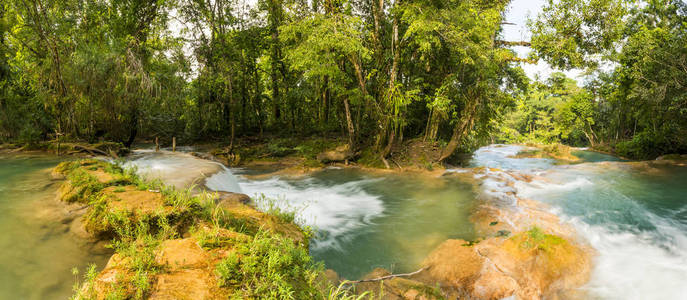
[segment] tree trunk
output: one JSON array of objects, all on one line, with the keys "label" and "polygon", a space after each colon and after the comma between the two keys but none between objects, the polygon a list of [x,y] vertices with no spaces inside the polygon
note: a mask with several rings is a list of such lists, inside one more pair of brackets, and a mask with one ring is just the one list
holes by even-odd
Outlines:
[{"label": "tree trunk", "polygon": [[398,19],[397,17],[393,19],[392,40],[392,47],[391,47],[393,55],[392,67],[390,73],[389,85],[386,97],[386,117],[385,126],[381,132],[382,135],[388,135],[387,144],[381,155],[383,161],[389,169],[389,165],[385,158],[389,155],[393,145],[397,129],[394,124],[393,115],[394,104],[393,103],[393,94],[396,87],[396,81],[400,56],[400,51],[398,41]]},{"label": "tree trunk", "polygon": [[230,153],[233,153],[233,149],[235,137],[235,116],[233,104],[234,100],[233,93],[233,79],[229,73],[228,87],[229,97],[229,107],[230,129],[231,133],[230,134],[230,144],[229,149]]},{"label": "tree trunk", "polygon": [[351,115],[348,98],[344,97],[343,101],[344,105],[346,119],[347,123],[347,127],[349,135],[349,147],[351,151],[355,151],[355,143],[356,141],[355,130],[353,122]]},{"label": "tree trunk", "polygon": [[277,5],[281,5],[275,0],[269,0],[268,3],[271,40],[271,72],[272,90],[273,112],[276,124],[280,121],[281,115],[280,104],[281,106],[281,98],[279,86],[278,70],[280,61],[279,52],[280,43],[279,38],[279,29],[278,31],[279,21],[278,10]]},{"label": "tree trunk", "polygon": [[465,114],[462,114],[461,122],[455,126],[452,136],[448,144],[442,153],[438,161],[441,162],[452,155],[456,150],[465,134],[471,129],[474,123],[474,120],[476,113],[477,104],[475,100],[464,110]]},{"label": "tree trunk", "polygon": [[134,141],[137,135],[138,131],[138,109],[134,103],[134,107],[131,108],[130,113],[131,120],[130,127],[129,136],[127,140],[125,141],[124,146],[128,148],[130,148]]}]

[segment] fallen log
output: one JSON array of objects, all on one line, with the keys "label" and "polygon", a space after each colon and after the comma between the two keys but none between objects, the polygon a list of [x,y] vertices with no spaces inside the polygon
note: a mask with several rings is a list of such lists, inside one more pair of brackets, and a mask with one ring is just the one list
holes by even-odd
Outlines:
[{"label": "fallen log", "polygon": [[78,150],[82,152],[87,152],[92,155],[96,155],[94,154],[97,153],[106,156],[110,156],[112,155],[104,151],[94,148],[87,147],[82,145],[75,144],[74,146],[73,144],[73,149]]}]

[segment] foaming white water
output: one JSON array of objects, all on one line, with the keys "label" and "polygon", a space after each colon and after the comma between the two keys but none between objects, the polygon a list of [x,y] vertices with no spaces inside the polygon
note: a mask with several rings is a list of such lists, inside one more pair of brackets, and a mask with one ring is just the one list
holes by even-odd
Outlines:
[{"label": "foaming white water", "polygon": [[509,170],[547,169],[553,165],[554,160],[541,158],[514,158],[519,152],[532,149],[528,147],[517,145],[506,145],[496,144],[483,147],[474,152],[472,162],[472,166],[495,168]]},{"label": "foaming white water", "polygon": [[314,240],[313,247],[331,247],[338,248],[343,238],[352,238],[354,230],[370,225],[372,219],[382,214],[384,210],[383,201],[377,196],[370,195],[362,189],[363,185],[376,180],[373,179],[358,180],[332,186],[317,183],[315,179],[310,178],[297,182],[292,182],[276,177],[266,180],[256,181],[240,180],[239,185],[249,196],[263,196],[280,200],[273,203],[283,209],[296,210],[298,216],[305,224],[313,227],[323,234],[322,238]]},{"label": "foaming white water", "polygon": [[221,191],[239,193],[243,192],[239,185],[237,177],[227,168],[223,166],[221,166],[223,170],[205,179],[205,186],[209,189],[216,191]]},{"label": "foaming white water", "polygon": [[201,185],[209,181],[212,189],[223,191],[239,192],[241,191],[236,178],[229,169],[216,162],[198,158],[192,155],[185,153],[165,151],[156,152],[151,150],[135,150],[132,156],[124,163],[124,167],[135,167],[138,174],[150,179],[158,179],[179,189],[184,189],[194,185]]},{"label": "foaming white water", "polygon": [[526,198],[534,198],[550,196],[554,193],[571,192],[578,189],[591,186],[594,184],[589,178],[579,176],[566,182],[557,182],[541,178],[530,181],[532,182],[515,181],[514,188],[517,192],[518,196]]},{"label": "foaming white water", "polygon": [[[633,176],[631,169],[620,168],[614,163],[588,163],[572,166],[548,166],[544,172],[539,162],[513,162],[511,157],[514,150],[509,147],[496,147],[507,149],[494,151],[493,147],[486,147],[488,155],[480,155],[472,162],[478,166],[486,165],[508,170],[508,172],[486,172],[484,176],[483,193],[501,200],[508,200],[509,185],[504,183],[511,181],[517,197],[537,200],[551,205],[552,212],[560,217],[562,221],[573,225],[576,230],[596,251],[591,279],[583,288],[594,299],[687,299],[687,225],[674,219],[670,215],[658,214],[649,210],[638,197],[636,189],[642,190],[642,181]],[[530,175],[530,181],[518,180],[517,173]],[[485,153],[482,148],[476,153]]]},{"label": "foaming white water", "polygon": [[666,245],[655,244],[646,234],[613,231],[599,226],[592,226],[582,223],[575,225],[590,242],[598,252],[592,278],[586,288],[593,294],[605,299],[685,299],[687,292],[687,287],[684,280],[687,276],[687,258],[684,254],[685,245],[680,246],[682,253],[669,250],[662,247]]}]

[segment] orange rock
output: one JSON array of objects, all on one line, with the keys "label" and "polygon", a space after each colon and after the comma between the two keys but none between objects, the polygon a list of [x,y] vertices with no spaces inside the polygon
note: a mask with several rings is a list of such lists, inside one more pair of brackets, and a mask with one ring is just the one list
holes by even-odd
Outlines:
[{"label": "orange rock", "polygon": [[107,202],[108,209],[115,210],[123,210],[133,212],[137,212],[140,214],[146,214],[153,213],[157,210],[164,209],[165,205],[162,194],[148,191],[141,191],[132,186],[118,187],[120,186],[113,186],[104,189],[103,193],[111,196],[113,199]]},{"label": "orange rock", "polygon": [[427,269],[418,276],[424,282],[436,282],[440,284],[443,289],[449,289],[462,292],[468,292],[472,284],[479,276],[482,268],[483,260],[474,250],[473,246],[469,246],[467,241],[461,240],[456,240],[452,239],[444,242],[428,255],[423,264]]}]

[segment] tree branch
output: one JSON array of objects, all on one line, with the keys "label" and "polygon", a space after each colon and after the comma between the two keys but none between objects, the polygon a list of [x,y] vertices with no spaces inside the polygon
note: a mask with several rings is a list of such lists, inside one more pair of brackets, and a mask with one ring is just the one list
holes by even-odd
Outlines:
[{"label": "tree branch", "polygon": [[522,41],[509,41],[497,40],[494,42],[498,45],[513,46],[523,46],[530,47],[531,45],[531,43],[530,42]]},{"label": "tree branch", "polygon": [[381,277],[370,279],[351,281],[347,282],[350,284],[354,284],[368,282],[373,282],[385,280],[394,278],[399,277],[407,277],[415,275],[425,270],[428,267],[424,267],[416,271],[410,273],[398,274],[393,274]]}]

